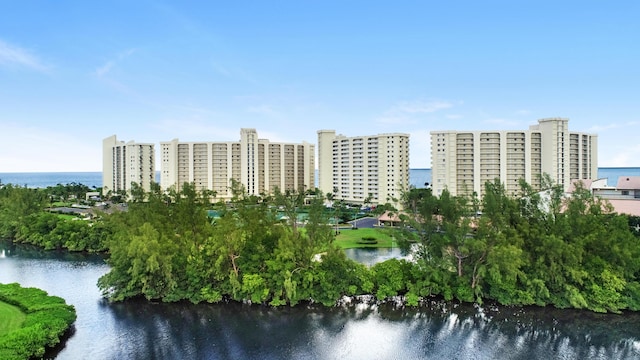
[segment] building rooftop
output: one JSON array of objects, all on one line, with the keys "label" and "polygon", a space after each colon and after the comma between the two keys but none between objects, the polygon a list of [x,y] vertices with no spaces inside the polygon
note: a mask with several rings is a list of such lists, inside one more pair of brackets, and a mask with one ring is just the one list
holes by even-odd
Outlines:
[{"label": "building rooftop", "polygon": [[640,176],[620,176],[618,180],[617,187],[618,190],[640,190]]},{"label": "building rooftop", "polygon": [[615,212],[620,214],[624,214],[634,216],[640,216],[640,201],[632,199],[607,199],[609,203],[613,206]]},{"label": "building rooftop", "polygon": [[598,189],[616,189],[607,185],[607,178],[602,178],[600,179],[576,179],[571,181],[569,188],[567,191],[569,193],[574,193],[579,183],[582,183],[582,187],[592,191]]}]

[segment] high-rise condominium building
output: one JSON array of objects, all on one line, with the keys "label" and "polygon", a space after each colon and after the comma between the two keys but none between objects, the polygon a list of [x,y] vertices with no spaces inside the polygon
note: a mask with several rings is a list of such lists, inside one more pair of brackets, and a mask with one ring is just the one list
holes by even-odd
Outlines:
[{"label": "high-rise condominium building", "polygon": [[166,189],[172,187],[179,188],[185,183],[193,183],[198,190],[215,190],[217,198],[226,199],[231,198],[231,179],[234,179],[244,186],[247,194],[254,195],[269,194],[279,187],[280,191],[313,189],[315,185],[315,148],[313,144],[305,143],[274,143],[264,139],[259,139],[256,129],[240,129],[240,141],[232,142],[179,142],[177,138],[168,142],[161,142],[161,188]]},{"label": "high-rise condominium building", "polygon": [[335,130],[318,130],[318,155],[319,189],[324,193],[332,193],[335,198],[352,203],[363,204],[370,195],[372,204],[383,204],[399,198],[403,190],[407,190],[409,186],[409,135],[398,133],[348,137],[336,134]]},{"label": "high-rise condominium building", "polygon": [[115,135],[103,139],[103,194],[105,195],[110,192],[115,193],[130,192],[132,182],[140,185],[144,190],[149,191],[151,182],[155,181],[155,148],[153,144],[118,141]]},{"label": "high-rise condominium building", "polygon": [[508,193],[515,194],[520,190],[519,182],[522,178],[536,189],[540,188],[542,175],[547,174],[557,183],[568,189],[573,179],[597,179],[597,135],[568,131],[568,119],[562,118],[539,119],[537,125],[530,126],[529,130],[513,131],[431,131],[432,192],[439,196],[446,187],[454,195],[476,193],[482,196],[484,184],[497,178],[504,184]]}]

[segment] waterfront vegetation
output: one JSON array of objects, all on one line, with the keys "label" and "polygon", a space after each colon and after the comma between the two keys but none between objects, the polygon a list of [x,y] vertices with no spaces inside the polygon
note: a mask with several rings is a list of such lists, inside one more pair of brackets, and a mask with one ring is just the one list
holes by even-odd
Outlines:
[{"label": "waterfront vegetation", "polygon": [[392,230],[373,228],[359,228],[357,229],[347,229],[340,231],[338,235],[336,235],[335,244],[342,249],[359,248],[388,248],[399,247],[392,234]]},{"label": "waterfront vegetation", "polygon": [[0,359],[26,359],[43,356],[46,348],[54,346],[59,343],[60,339],[77,318],[74,307],[66,304],[62,298],[49,295],[41,289],[20,287],[17,283],[12,284],[0,284],[0,317],[4,321],[0,326]]},{"label": "waterfront vegetation", "polygon": [[[229,203],[217,202],[214,193],[197,191],[191,183],[165,193],[156,183],[148,193],[135,186],[125,211],[99,214],[98,220],[70,221],[42,211],[49,197],[38,190],[7,186],[0,189],[0,235],[45,247],[108,252],[111,270],[97,282],[105,297],[113,301],[142,297],[152,301],[171,302],[185,300],[195,303],[233,301],[292,306],[304,302],[318,302],[331,307],[343,296],[374,295],[377,300],[400,299],[407,305],[418,306],[422,300],[436,297],[467,302],[494,300],[504,305],[532,305],[587,309],[598,312],[620,312],[624,310],[640,311],[640,241],[633,228],[639,219],[613,213],[605,201],[592,197],[588,190],[578,187],[571,197],[563,197],[562,188],[545,179],[542,193],[522,181],[520,194],[508,194],[499,182],[487,182],[481,196],[474,194],[454,196],[446,191],[438,198],[428,189],[409,189],[400,200],[403,210],[394,212],[402,219],[398,227],[381,229],[339,229],[338,236],[332,219],[348,220],[350,216],[339,203],[329,210],[324,205],[329,196],[316,192],[278,192],[270,196],[247,196],[240,184],[232,183],[233,198]],[[346,258],[343,248],[391,245],[414,249],[412,261],[393,259],[368,267]],[[305,213],[303,222],[298,222],[301,209]],[[213,207],[217,216],[210,216]]]},{"label": "waterfront vegetation", "polygon": [[[101,252],[106,250],[105,241],[109,231],[102,221],[93,221],[74,216],[52,212],[50,209],[60,205],[60,201],[64,200],[64,204],[76,204],[80,202],[89,188],[80,184],[60,185],[43,189],[39,188],[29,188],[9,184],[0,186],[0,239],[11,239],[17,242],[36,245],[49,250],[58,249],[66,249],[72,251],[78,251]],[[69,201],[71,197],[75,201]]]}]

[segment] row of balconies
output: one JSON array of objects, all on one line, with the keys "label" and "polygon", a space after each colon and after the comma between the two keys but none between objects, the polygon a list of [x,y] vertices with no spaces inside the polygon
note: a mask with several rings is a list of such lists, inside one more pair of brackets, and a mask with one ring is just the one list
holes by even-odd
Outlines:
[{"label": "row of balconies", "polygon": [[481,159],[485,159],[485,158],[489,159],[494,158],[498,158],[498,160],[501,156],[500,152],[489,149],[483,149],[480,151],[479,158]]},{"label": "row of balconies", "polygon": [[458,172],[473,172],[474,170],[474,168],[472,167],[466,166],[468,167],[460,167],[460,166],[456,168],[457,173]]}]

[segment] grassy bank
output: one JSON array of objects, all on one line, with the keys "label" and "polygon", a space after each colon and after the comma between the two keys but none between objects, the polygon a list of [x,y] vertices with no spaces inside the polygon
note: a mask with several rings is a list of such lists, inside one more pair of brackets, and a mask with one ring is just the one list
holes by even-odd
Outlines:
[{"label": "grassy bank", "polygon": [[[26,359],[43,356],[47,347],[52,347],[59,343],[61,337],[73,323],[77,317],[74,307],[66,304],[63,298],[48,295],[45,291],[35,288],[24,288],[16,283],[12,284],[0,284],[0,318],[4,320],[0,327],[0,359]],[[4,321],[6,315],[10,321]]]},{"label": "grassy bank", "polygon": [[0,337],[1,337],[15,330],[20,328],[24,321],[26,316],[18,307],[8,304],[4,302],[0,301],[0,319],[3,319],[0,322]]},{"label": "grassy bank", "polygon": [[[372,228],[360,228],[358,229],[341,229],[339,233],[336,237],[336,244],[344,249],[355,248],[388,248],[397,247],[395,240],[388,232],[380,229]],[[375,243],[365,240],[367,239],[375,239]]]}]

